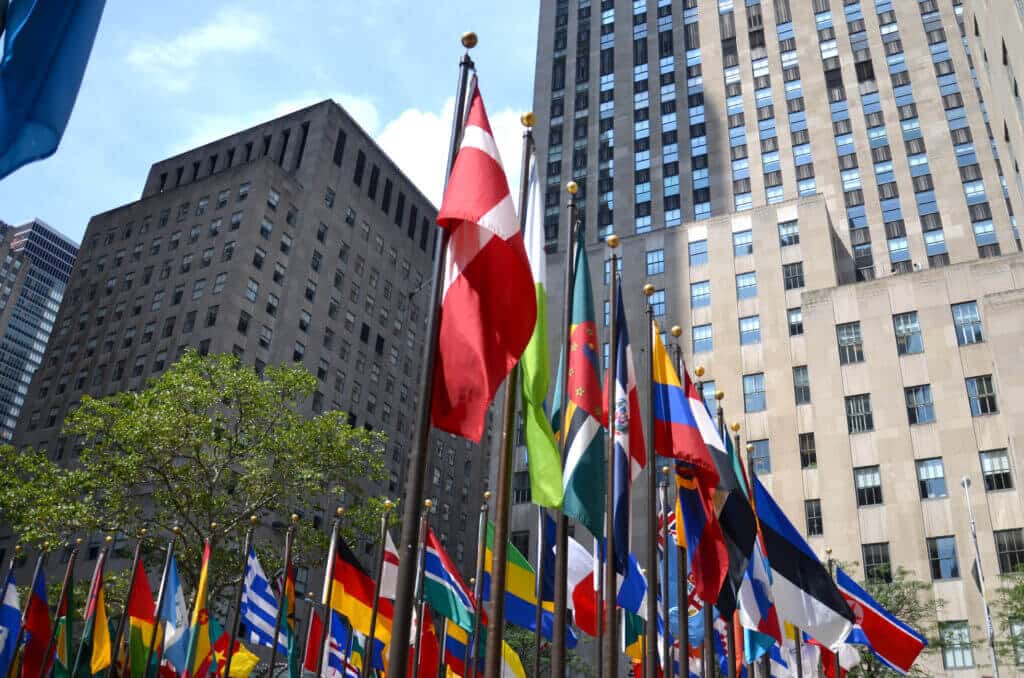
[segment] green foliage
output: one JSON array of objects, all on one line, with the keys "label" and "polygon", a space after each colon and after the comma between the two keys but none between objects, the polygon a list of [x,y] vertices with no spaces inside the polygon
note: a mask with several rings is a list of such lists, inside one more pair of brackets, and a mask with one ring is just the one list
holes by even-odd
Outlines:
[{"label": "green foliage", "polygon": [[1002,578],[1003,585],[998,589],[998,597],[995,604],[994,614],[999,631],[1003,632],[1003,638],[996,642],[999,653],[1015,663],[1020,657],[1024,657],[1024,643],[1019,635],[1015,642],[1012,632],[1012,625],[1024,623],[1024,571],[1018,571]]},{"label": "green foliage", "polygon": [[[540,676],[534,676],[533,672],[535,653],[535,634],[529,630],[516,626],[506,625],[504,631],[504,639],[519,656],[528,677],[537,678],[550,675],[551,656],[551,644],[545,639],[541,639],[540,668]],[[596,675],[595,669],[578,654],[579,647],[576,651],[568,651],[567,656],[567,667],[571,675],[582,676],[589,678]],[[620,664],[627,660],[621,659]]]},{"label": "green foliage", "polygon": [[78,437],[83,446],[76,466],[67,470],[51,462],[43,451],[0,449],[0,513],[23,542],[58,544],[101,532],[134,536],[147,529],[146,564],[151,570],[162,565],[164,546],[176,527],[180,530],[175,546],[180,572],[191,588],[197,579],[204,539],[212,536],[215,546],[211,574],[212,593],[239,575],[241,542],[251,515],[275,516],[275,523],[264,520],[255,539],[268,574],[280,567],[280,545],[290,512],[303,516],[294,536],[297,561],[316,566],[326,549],[326,526],[316,529],[311,522],[312,514],[325,509],[330,516],[344,491],[351,504],[343,522],[346,537],[373,534],[384,498],[362,498],[357,481],[383,479],[383,435],[349,426],[345,413],[334,411],[307,418],[300,408],[316,391],[317,379],[299,365],[268,367],[262,378],[231,355],[200,356],[191,350],[165,373],[150,381],[142,392],[124,392],[98,399],[86,396],[65,422],[64,434]]}]

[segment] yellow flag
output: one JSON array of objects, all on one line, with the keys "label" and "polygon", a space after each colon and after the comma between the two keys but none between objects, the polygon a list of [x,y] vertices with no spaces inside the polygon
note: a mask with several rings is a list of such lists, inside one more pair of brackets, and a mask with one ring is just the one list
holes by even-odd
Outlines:
[{"label": "yellow flag", "polygon": [[526,678],[526,674],[524,668],[518,655],[508,643],[503,641],[502,650],[502,678]]},{"label": "yellow flag", "polygon": [[190,636],[191,652],[186,663],[186,673],[192,678],[197,678],[203,673],[202,669],[212,656],[212,646],[209,627],[209,612],[207,606],[207,595],[211,547],[208,539],[205,546],[190,628]]},{"label": "yellow flag", "polygon": [[108,668],[111,664],[111,642],[108,621],[105,606],[105,599],[102,578],[99,582],[94,615],[92,639],[92,651],[90,663],[91,674],[94,675]]}]

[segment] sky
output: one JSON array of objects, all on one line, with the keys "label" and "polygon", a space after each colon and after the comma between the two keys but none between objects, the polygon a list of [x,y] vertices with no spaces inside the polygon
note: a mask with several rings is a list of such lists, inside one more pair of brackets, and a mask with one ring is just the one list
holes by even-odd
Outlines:
[{"label": "sky", "polygon": [[514,194],[519,183],[521,114],[531,109],[538,9],[535,3],[396,0],[177,0],[173,2],[108,0],[75,108],[61,144],[55,155],[24,167],[0,181],[0,220],[18,225],[37,217],[79,242],[91,216],[138,199],[151,163],[330,97],[346,108],[436,205],[440,203],[463,31],[473,30],[480,38],[473,53],[482,94]]}]

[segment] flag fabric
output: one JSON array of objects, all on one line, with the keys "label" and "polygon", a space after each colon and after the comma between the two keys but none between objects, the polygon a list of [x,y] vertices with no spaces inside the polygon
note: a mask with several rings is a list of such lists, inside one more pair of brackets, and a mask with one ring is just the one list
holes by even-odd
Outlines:
[{"label": "flag fabric", "polygon": [[318,659],[321,651],[320,642],[323,632],[323,623],[316,609],[312,609],[310,622],[306,640],[305,651],[302,668],[304,672],[316,673]]},{"label": "flag fabric", "polygon": [[54,678],[69,678],[71,674],[71,663],[74,657],[73,640],[73,613],[74,609],[73,596],[73,585],[66,588],[64,598],[60,603],[60,607],[56,613],[56,624],[57,628],[53,669],[54,669]]},{"label": "flag fabric", "polygon": [[94,675],[108,668],[112,661],[112,650],[109,625],[106,609],[103,580],[103,569],[101,565],[94,586],[94,593],[90,598],[90,602],[85,614],[86,624],[91,643],[90,674]]},{"label": "flag fabric", "polygon": [[423,598],[437,614],[468,630],[472,629],[476,606],[472,595],[463,581],[461,576],[432,529],[428,527],[426,550],[424,558],[423,589]]},{"label": "flag fabric", "polygon": [[758,548],[756,516],[751,506],[743,465],[733,445],[731,436],[725,435],[724,448],[710,447],[711,454],[718,468],[720,481],[716,490],[716,506],[729,558],[727,579],[715,603],[723,614],[731,615],[739,607],[737,598],[742,597],[751,614],[741,618],[741,624],[753,630],[767,633],[777,640],[781,637],[769,594],[771,577],[762,566],[763,554],[759,562],[755,557]]},{"label": "flag fabric", "polygon": [[51,628],[45,578],[43,568],[40,568],[31,589],[25,616],[25,645],[22,657],[22,675],[31,678],[39,675],[44,666],[44,662],[49,666],[49,660],[46,655],[51,633]]},{"label": "flag fabric", "polygon": [[531,156],[532,162],[530,171],[525,233],[525,244],[534,283],[536,303],[536,320],[531,337],[521,359],[521,378],[522,408],[531,492],[531,501],[537,505],[556,509],[562,506],[563,492],[561,481],[561,456],[545,408],[545,402],[550,386],[550,360],[548,346],[546,296],[546,260],[541,191],[535,157]]},{"label": "flag fabric", "polygon": [[389,531],[386,532],[385,547],[383,554],[383,564],[381,569],[380,592],[380,597],[390,600],[394,600],[396,596],[397,580],[399,564],[399,553]]},{"label": "flag fabric", "polygon": [[282,600],[283,610],[281,615],[282,628],[278,630],[287,636],[287,661],[290,678],[298,678],[300,673],[299,660],[298,626],[296,616],[296,569],[294,563],[289,560],[286,564]]},{"label": "flag fabric", "polygon": [[633,553],[628,553],[628,562],[625,575],[618,575],[618,584],[617,603],[619,607],[635,614],[646,615],[646,606],[647,584],[646,578],[642,572],[638,561]]},{"label": "flag fabric", "polygon": [[358,678],[359,674],[357,666],[352,660],[353,640],[351,636],[351,628],[347,626],[342,616],[338,612],[331,610],[330,615],[330,624],[324,674],[326,678]]},{"label": "flag fabric", "polygon": [[[248,678],[261,660],[243,644],[237,640],[233,640],[232,659],[229,678]],[[228,649],[231,638],[227,631],[223,629],[217,620],[211,617],[210,625],[211,637],[215,639],[212,646],[213,654],[211,666],[224,667],[226,663]],[[222,667],[219,673],[223,673]]]},{"label": "flag fabric", "polygon": [[168,661],[178,674],[185,673],[188,648],[188,609],[179,577],[175,558],[172,554],[168,568],[168,574],[165,595],[160,612],[160,623],[164,625],[164,635],[163,639],[164,651],[164,659]]},{"label": "flag fabric", "polygon": [[713,489],[702,482],[695,466],[689,463],[677,462],[675,466],[675,476],[678,500],[678,507],[683,519],[684,529],[680,532],[684,538],[697,595],[702,600],[716,600],[725,580],[728,568],[728,558],[721,526],[715,512]]},{"label": "flag fabric", "polygon": [[[505,622],[533,631],[536,627],[535,620],[537,602],[536,597],[536,574],[529,562],[510,541],[507,546],[505,614]],[[491,577],[493,562],[494,528],[493,523],[488,523],[486,539],[485,564],[482,589],[484,602],[489,600],[491,588]],[[542,612],[542,624],[541,633],[546,639],[551,640],[554,624],[554,614],[545,608]],[[572,629],[567,628],[567,645],[570,649],[576,646],[577,638]]]},{"label": "flag fabric", "polygon": [[573,612],[573,619],[577,627],[586,634],[596,638],[598,634],[598,607],[594,557],[582,544],[570,537],[568,541],[567,576],[568,606]]},{"label": "flag fabric", "polygon": [[[604,533],[605,462],[604,427],[607,422],[600,373],[601,359],[589,269],[581,230],[576,247],[574,287],[568,346],[563,348],[563,354],[568,351],[567,404],[557,400],[552,425],[566,440],[566,455],[563,476],[563,513],[584,525],[595,537],[602,538]],[[556,392],[560,399],[562,372],[560,368]]]},{"label": "flag fabric", "polygon": [[156,622],[156,613],[153,595],[145,570],[144,562],[140,559],[129,593],[126,609],[128,620],[128,654],[131,677],[142,677],[146,675],[146,661],[153,629]]},{"label": "flag fabric", "polygon": [[841,594],[848,604],[854,616],[854,626],[846,640],[847,643],[865,645],[890,669],[905,675],[909,672],[914,662],[927,644],[925,637],[898,619],[882,606],[849,576],[840,568],[836,568],[837,585]]},{"label": "flag fabric", "polygon": [[435,427],[479,442],[484,430],[487,411],[499,385],[519,360],[535,329],[537,314],[535,287],[515,208],[481,95],[474,81],[461,144],[448,181],[436,222],[450,233],[445,262],[437,353],[435,360],[431,413]]},{"label": "flag fabric", "polygon": [[12,571],[4,583],[3,594],[0,598],[0,675],[7,675],[10,666],[15,654],[15,643],[21,627],[21,612],[20,601]]},{"label": "flag fabric", "polygon": [[828,647],[838,647],[846,637],[852,627],[854,616],[829,573],[758,479],[754,477],[754,490],[757,513],[772,572],[772,593],[779,618],[799,627]]},{"label": "flag fabric", "polygon": [[56,151],[73,109],[106,0],[87,0],[71,3],[61,0],[14,0],[7,11],[5,41],[0,71],[0,180],[27,163],[50,156]]},{"label": "flag fabric", "polygon": [[[468,675],[469,645],[469,632],[454,624],[447,624],[445,634],[444,651],[445,655],[444,660],[448,675],[464,676]],[[486,629],[481,627],[480,639],[477,644],[479,649],[477,656],[477,667],[478,673],[482,673],[485,659],[485,645]]]},{"label": "flag fabric", "polygon": [[420,658],[417,675],[426,678],[436,678],[440,661],[440,644],[433,617],[429,606],[425,605],[423,609],[423,627],[417,626],[414,634],[411,635],[408,653],[408,666],[415,666],[415,643],[416,633],[420,633]]},{"label": "flag fabric", "polygon": [[526,678],[526,673],[520,658],[507,642],[503,641],[502,646],[502,663],[501,678]]},{"label": "flag fabric", "polygon": [[[254,549],[251,545],[247,557],[240,608],[240,617],[248,631],[249,642],[260,646],[273,647],[274,627],[278,612],[278,602]],[[286,634],[279,631],[276,635],[278,639],[278,651],[283,653],[288,651],[288,639]]]},{"label": "flag fabric", "polygon": [[[348,622],[353,630],[364,635],[369,635],[375,589],[374,581],[362,567],[349,547],[340,538],[337,547],[338,551],[332,574],[334,582],[332,587],[331,608],[347,618]],[[393,603],[382,597],[379,602],[375,631],[376,640],[386,644],[390,641],[393,616]]]},{"label": "flag fabric", "polygon": [[614,433],[613,531],[615,566],[618,574],[625,574],[628,564],[631,485],[645,465],[646,456],[639,402],[639,396],[620,280],[616,292],[616,355]]},{"label": "flag fabric", "polygon": [[211,545],[207,539],[204,549],[189,630],[189,650],[185,664],[187,669],[182,678],[199,678],[205,674],[203,668],[209,661],[209,657],[212,653],[212,647],[210,625],[210,615],[207,602]]}]

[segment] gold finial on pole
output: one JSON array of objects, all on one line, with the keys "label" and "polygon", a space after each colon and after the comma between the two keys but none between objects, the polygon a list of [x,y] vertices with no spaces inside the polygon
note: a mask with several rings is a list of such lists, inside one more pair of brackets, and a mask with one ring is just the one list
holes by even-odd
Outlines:
[{"label": "gold finial on pole", "polygon": [[84,541],[83,538],[79,537],[80,538],[76,538],[75,543],[76,546],[80,546],[83,542]]},{"label": "gold finial on pole", "polygon": [[114,537],[111,535],[105,535],[104,540],[107,544],[111,544],[114,540]]},{"label": "gold finial on pole", "polygon": [[478,35],[474,32],[470,31],[462,34],[461,39],[461,43],[467,50],[472,49],[477,46],[478,42]]},{"label": "gold finial on pole", "polygon": [[424,507],[429,510],[433,507],[433,501],[430,499],[426,499],[423,503]]},{"label": "gold finial on pole", "polygon": [[391,499],[386,499],[383,504],[384,510],[389,511],[394,508],[395,504]]},{"label": "gold finial on pole", "polygon": [[620,237],[616,234],[612,233],[605,238],[605,241],[608,247],[612,249],[615,249],[619,247],[621,243]]},{"label": "gold finial on pole", "polygon": [[731,430],[735,433],[739,432],[741,428],[741,424],[739,422],[735,422],[730,426]]},{"label": "gold finial on pole", "polygon": [[344,514],[346,509],[342,506],[338,506],[335,511],[335,514],[337,518],[341,518]]},{"label": "gold finial on pole", "polygon": [[720,390],[717,390],[715,394],[715,398],[718,402],[719,401],[723,400],[725,396],[724,392]]},{"label": "gold finial on pole", "polygon": [[678,325],[673,325],[670,331],[672,336],[676,338],[680,337],[682,333],[682,328]]},{"label": "gold finial on pole", "polygon": [[531,128],[536,125],[536,115],[532,112],[528,112],[523,114],[522,114],[520,119],[521,123],[524,127]]},{"label": "gold finial on pole", "polygon": [[654,284],[646,283],[642,289],[643,294],[647,297],[653,296],[655,290]]},{"label": "gold finial on pole", "polygon": [[579,188],[577,182],[573,181],[569,181],[566,185],[566,190],[570,195],[575,196],[577,193]]},{"label": "gold finial on pole", "polygon": [[748,444],[745,447],[745,449],[748,454],[753,452],[754,450],[754,445],[750,443],[746,443]]},{"label": "gold finial on pole", "polygon": [[171,530],[174,535],[179,536],[181,535],[182,529],[179,525],[174,525]]},{"label": "gold finial on pole", "polygon": [[667,475],[670,471],[670,466],[666,465],[661,468],[661,470],[662,472]]},{"label": "gold finial on pole", "polygon": [[300,516],[297,514],[293,513],[290,517],[290,521],[294,524],[298,524],[300,520]]},{"label": "gold finial on pole", "polygon": [[492,495],[491,491],[488,490],[483,493],[483,497],[485,501],[489,501],[491,499]]},{"label": "gold finial on pole", "polygon": [[259,522],[259,517],[255,514],[254,514],[249,517],[249,521],[251,525],[255,527]]},{"label": "gold finial on pole", "polygon": [[695,375],[699,378],[703,377],[705,373],[705,369],[702,365],[698,365],[695,369],[694,371]]},{"label": "gold finial on pole", "polygon": [[210,523],[210,528],[211,532],[216,531],[220,527],[218,523],[215,521]]}]

